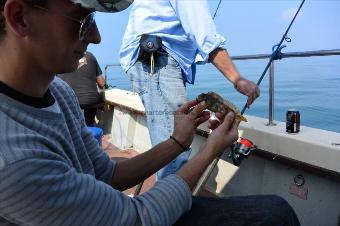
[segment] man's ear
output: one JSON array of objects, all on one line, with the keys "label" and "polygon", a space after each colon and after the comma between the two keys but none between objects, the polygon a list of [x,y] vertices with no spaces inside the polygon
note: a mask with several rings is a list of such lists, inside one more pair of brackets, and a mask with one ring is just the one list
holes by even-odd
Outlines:
[{"label": "man's ear", "polygon": [[15,35],[23,37],[27,35],[29,32],[29,24],[28,15],[29,17],[28,10],[29,10],[27,5],[21,0],[8,0],[6,1],[3,13],[6,21],[7,30],[11,30]]}]

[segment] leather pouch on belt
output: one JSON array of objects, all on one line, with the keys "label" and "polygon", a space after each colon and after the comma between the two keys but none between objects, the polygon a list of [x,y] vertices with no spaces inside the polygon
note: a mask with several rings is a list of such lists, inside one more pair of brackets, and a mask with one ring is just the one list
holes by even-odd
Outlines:
[{"label": "leather pouch on belt", "polygon": [[140,46],[139,59],[150,65],[151,72],[149,73],[153,74],[154,66],[154,59],[156,51],[160,50],[162,47],[162,42],[160,37],[146,34],[143,34],[141,37],[140,42]]}]

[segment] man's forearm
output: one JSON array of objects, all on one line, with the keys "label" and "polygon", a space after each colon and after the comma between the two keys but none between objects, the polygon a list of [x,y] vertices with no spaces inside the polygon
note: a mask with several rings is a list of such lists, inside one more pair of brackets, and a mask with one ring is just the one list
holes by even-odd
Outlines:
[{"label": "man's forearm", "polygon": [[221,49],[217,48],[211,53],[209,57],[209,61],[229,80],[235,85],[236,83],[241,77],[240,73],[238,72],[236,67],[232,61],[228,53],[225,49]]},{"label": "man's forearm", "polygon": [[183,178],[186,182],[192,191],[194,189],[198,181],[211,162],[213,161],[215,157],[212,153],[212,152],[207,149],[204,149],[201,151],[184,165],[177,173],[177,175]]},{"label": "man's forearm", "polygon": [[226,50],[217,48],[210,55],[209,59],[220,72],[228,79],[233,83],[235,89],[239,92],[247,96],[248,97],[247,102],[247,106],[249,107],[253,102],[260,94],[260,91],[257,85],[253,82],[241,76],[236,67],[232,61]]},{"label": "man's forearm", "polygon": [[104,89],[105,83],[105,79],[102,75],[98,75],[96,79],[98,86],[98,87],[102,89],[103,87]]},{"label": "man's forearm", "polygon": [[167,164],[180,154],[182,151],[181,147],[172,140],[168,138],[168,140],[157,145],[148,151],[137,156],[133,158],[118,162],[117,163],[112,180],[112,186],[116,189],[120,190],[124,190],[133,186],[144,180],[156,172]]}]

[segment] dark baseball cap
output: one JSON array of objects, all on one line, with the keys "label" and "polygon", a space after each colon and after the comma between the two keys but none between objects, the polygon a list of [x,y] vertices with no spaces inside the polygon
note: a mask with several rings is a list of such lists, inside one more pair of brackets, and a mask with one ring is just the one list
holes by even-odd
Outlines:
[{"label": "dark baseball cap", "polygon": [[123,10],[127,8],[132,4],[133,0],[71,0],[72,2],[76,4],[80,4],[83,7],[94,11],[107,12],[118,12]]}]

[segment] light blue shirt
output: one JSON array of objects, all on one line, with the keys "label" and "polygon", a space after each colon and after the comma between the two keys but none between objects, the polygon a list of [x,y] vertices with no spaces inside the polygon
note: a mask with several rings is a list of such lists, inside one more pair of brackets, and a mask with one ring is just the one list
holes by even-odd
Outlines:
[{"label": "light blue shirt", "polygon": [[216,27],[209,11],[207,0],[135,0],[129,16],[129,20],[120,51],[120,62],[125,72],[137,61],[139,50],[139,42],[142,34],[148,34],[161,37],[163,47],[180,65],[186,78],[186,82],[193,84],[195,77],[195,69],[197,63],[206,63],[211,52],[217,48],[226,49],[226,39],[216,31]]}]

